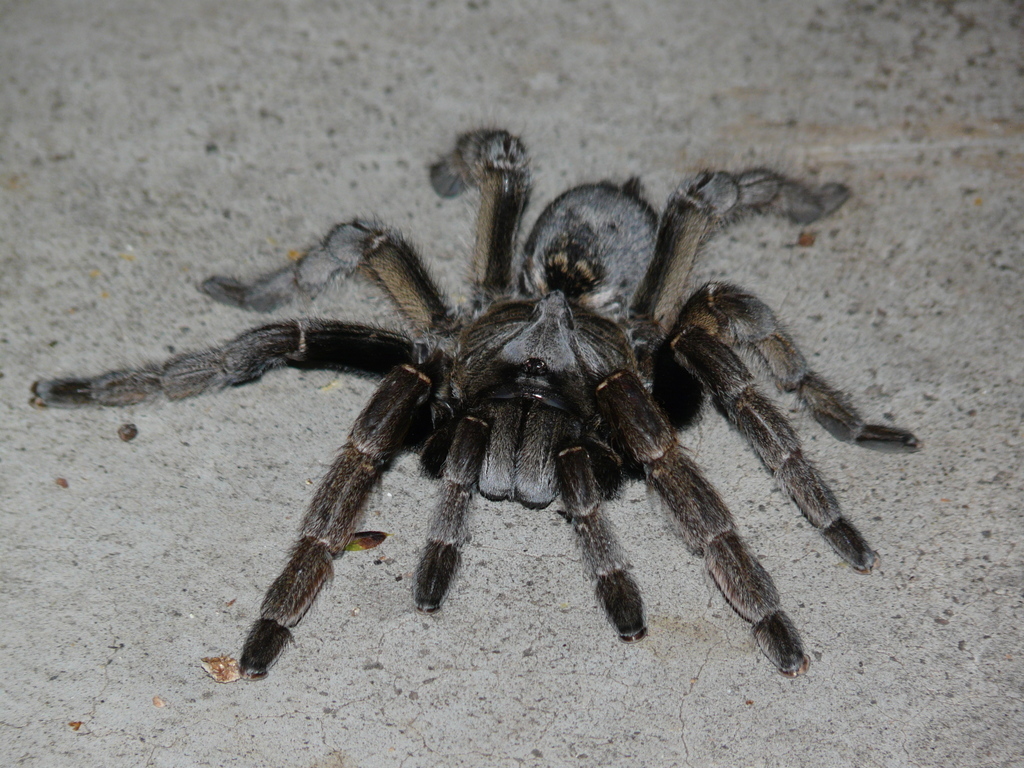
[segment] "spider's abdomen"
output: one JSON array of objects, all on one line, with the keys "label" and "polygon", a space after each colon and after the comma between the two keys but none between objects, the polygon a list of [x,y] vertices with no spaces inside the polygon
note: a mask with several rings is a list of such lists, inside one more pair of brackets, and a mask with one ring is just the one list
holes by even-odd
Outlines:
[{"label": "spider's abdomen", "polygon": [[579,186],[556,198],[541,214],[524,248],[519,270],[523,280],[522,291],[537,296],[556,289],[575,301],[589,296],[591,306],[623,301],[633,293],[653,254],[657,231],[657,215],[641,195],[638,182],[632,181],[620,186],[607,182]]}]

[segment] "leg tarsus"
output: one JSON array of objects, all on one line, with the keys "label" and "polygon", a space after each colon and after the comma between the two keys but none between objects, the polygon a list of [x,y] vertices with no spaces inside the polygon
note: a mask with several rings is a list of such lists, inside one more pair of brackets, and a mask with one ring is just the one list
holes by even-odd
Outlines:
[{"label": "leg tarsus", "polygon": [[414,602],[418,611],[425,613],[433,613],[440,609],[450,587],[451,583],[461,564],[461,554],[458,545],[430,540],[425,548],[415,573]]},{"label": "leg tarsus", "polygon": [[785,216],[795,223],[805,224],[810,223],[835,211],[850,197],[850,190],[844,185],[837,183],[829,183],[816,188],[784,176],[770,169],[759,168],[742,172],[735,177],[735,182],[739,189],[738,213],[745,209],[760,213],[773,213]]},{"label": "leg tarsus", "polygon": [[465,178],[454,165],[450,157],[446,157],[439,160],[431,166],[429,172],[431,186],[438,195],[443,198],[455,198],[464,192],[468,185]]},{"label": "leg tarsus", "polygon": [[840,518],[821,531],[822,535],[835,551],[859,573],[864,574],[870,573],[878,561],[878,556],[867,544],[857,529],[844,518]]},{"label": "leg tarsus", "polygon": [[870,424],[865,424],[853,439],[856,444],[876,450],[888,452],[912,452],[918,450],[920,445],[915,435],[905,430],[884,425]]},{"label": "leg tarsus", "polygon": [[848,396],[832,387],[813,371],[808,371],[796,389],[801,402],[807,407],[816,421],[837,440],[852,443],[875,450],[891,452],[913,452],[919,448],[918,440],[911,432],[896,427],[867,423],[850,401]]},{"label": "leg tarsus", "polygon": [[161,372],[158,366],[151,365],[141,369],[108,372],[92,378],[69,378],[37,381],[32,386],[33,397],[30,402],[37,407],[55,407],[68,408],[94,405],[117,406],[127,406],[136,404],[155,396],[162,388]]},{"label": "leg tarsus", "polygon": [[264,275],[249,283],[227,276],[213,276],[204,281],[200,286],[201,291],[216,301],[238,308],[259,312],[269,312],[293,300],[300,292],[296,283],[294,268],[290,266]]},{"label": "leg tarsus", "polygon": [[595,588],[596,595],[605,609],[610,621],[616,628],[621,640],[628,643],[636,642],[646,637],[647,629],[643,600],[638,586],[628,571],[619,570],[598,576]]},{"label": "leg tarsus", "polygon": [[292,640],[292,635],[289,629],[272,619],[258,619],[253,625],[245,641],[239,663],[241,674],[248,679],[257,680],[266,677],[270,669],[280,656],[284,649]]},{"label": "leg tarsus", "polygon": [[815,194],[818,204],[818,211],[816,216],[808,221],[801,220],[790,214],[790,218],[797,223],[804,223],[828,216],[844,204],[850,198],[851,190],[846,186],[839,183],[828,183],[818,188]]},{"label": "leg tarsus", "polygon": [[755,640],[762,652],[779,670],[786,677],[796,677],[805,673],[809,666],[809,658],[805,655],[798,633],[788,616],[783,611],[776,611],[756,624],[753,629]]}]

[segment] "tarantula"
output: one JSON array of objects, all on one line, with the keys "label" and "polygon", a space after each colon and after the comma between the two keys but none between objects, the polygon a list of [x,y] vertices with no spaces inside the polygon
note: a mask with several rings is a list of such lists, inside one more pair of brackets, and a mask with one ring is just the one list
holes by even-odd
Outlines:
[{"label": "tarantula", "polygon": [[35,403],[48,406],[131,405],[161,393],[174,400],[253,381],[275,367],[292,366],[382,372],[383,378],[313,497],[287,565],[269,589],[243,647],[239,665],[245,678],[263,678],[281,654],[356,530],[368,495],[399,449],[420,446],[423,466],[441,485],[413,585],[415,606],[428,614],[439,609],[459,568],[473,493],[543,509],[560,496],[601,604],[622,640],[635,642],[646,635],[645,607],[631,567],[601,507],[628,477],[643,477],[678,523],[684,540],[735,611],[749,623],[761,652],[786,676],[800,675],[809,665],[795,626],[783,611],[772,579],[735,530],[731,513],[676,436],[708,398],[744,437],[770,472],[835,551],[859,573],[870,573],[878,557],[842,514],[835,496],[805,453],[789,420],[760,389],[744,358],[781,390],[792,393],[823,427],[840,440],[885,450],[914,450],[917,438],[905,430],[865,422],[846,396],[814,372],[771,310],[756,297],[726,283],[691,284],[691,268],[704,243],[744,214],[771,212],[804,224],[835,211],[850,194],[840,183],[811,187],[767,169],[699,173],[675,189],[660,216],[645,199],[639,180],[587,184],[568,190],[545,207],[522,247],[518,232],[532,186],[527,153],[520,139],[502,130],[478,130],[459,136],[453,149],[430,168],[432,187],[445,198],[474,186],[479,192],[471,298],[458,308],[447,301],[412,246],[391,228],[365,219],[337,225],[296,263],[250,282],[212,276],[201,288],[216,300],[250,310],[267,311],[296,298],[314,298],[333,282],[361,271],[382,288],[400,314],[400,331],[317,318],[276,322],[247,331],[222,346],[96,377],[55,379],[34,384]]}]

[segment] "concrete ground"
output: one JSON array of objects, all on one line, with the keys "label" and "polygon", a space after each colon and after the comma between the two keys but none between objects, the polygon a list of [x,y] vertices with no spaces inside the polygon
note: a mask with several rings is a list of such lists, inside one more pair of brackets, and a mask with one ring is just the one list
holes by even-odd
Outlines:
[{"label": "concrete ground", "polygon": [[[1024,764],[1022,474],[1024,84],[1017,2],[797,3],[382,2],[205,0],[10,0],[0,3],[0,728],[4,766],[1007,766]],[[769,163],[809,178],[846,181],[855,196],[799,246],[800,227],[772,218],[743,222],[711,248],[698,270],[754,289],[782,314],[817,368],[848,389],[867,415],[911,428],[925,444],[916,455],[885,455],[836,443],[805,415],[793,413],[807,448],[883,562],[868,578],[846,568],[778,490],[740,438],[711,413],[684,438],[735,512],[741,532],[770,569],[813,660],[808,674],[792,681],[777,674],[638,484],[610,506],[648,600],[650,637],[630,647],[615,639],[584,577],[569,527],[551,510],[479,502],[464,570],[443,611],[429,618],[414,611],[408,587],[434,492],[411,456],[396,463],[371,505],[364,527],[393,533],[381,548],[344,557],[333,585],[296,632],[297,641],[264,682],[217,685],[199,668],[200,657],[236,652],[266,587],[278,571],[312,489],[375,384],[325,372],[280,371],[256,385],[184,402],[76,411],[31,409],[28,386],[39,377],[98,372],[220,342],[266,319],[212,303],[194,287],[209,274],[253,275],[277,266],[342,218],[373,214],[401,228],[421,249],[454,298],[462,295],[473,202],[438,200],[424,171],[459,131],[484,123],[504,125],[524,135],[535,159],[536,206],[577,181],[641,174],[657,202],[694,168]],[[276,312],[380,319],[385,307],[366,284],[350,284],[313,305]],[[131,443],[116,434],[128,421],[139,429]]]}]

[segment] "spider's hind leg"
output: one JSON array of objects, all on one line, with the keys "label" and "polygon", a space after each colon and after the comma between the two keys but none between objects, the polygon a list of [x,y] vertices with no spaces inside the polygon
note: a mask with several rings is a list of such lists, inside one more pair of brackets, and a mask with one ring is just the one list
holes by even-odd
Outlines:
[{"label": "spider's hind leg", "polygon": [[528,201],[531,185],[528,154],[522,140],[504,130],[479,129],[459,136],[452,151],[431,166],[430,177],[433,188],[441,197],[454,197],[470,186],[480,189],[480,204],[476,227],[476,239],[473,262],[477,281],[487,296],[496,297],[506,292],[511,285],[513,257],[523,211]]},{"label": "spider's hind leg", "polygon": [[298,298],[313,299],[334,281],[351,276],[358,270],[362,270],[381,286],[400,312],[417,328],[426,329],[444,324],[449,314],[447,303],[414,248],[397,232],[371,221],[355,220],[334,226],[317,245],[292,264],[247,282],[221,276],[210,277],[200,286],[203,292],[220,302],[255,311],[269,311]]},{"label": "spider's hind leg", "polygon": [[632,299],[632,309],[635,314],[654,318],[665,327],[673,326],[690,285],[689,278],[694,263],[704,244],[723,227],[748,214],[769,213],[785,216],[797,223],[807,223],[829,214],[841,206],[850,194],[844,185],[831,183],[815,188],[760,167],[736,174],[725,172],[704,172],[685,182],[670,196],[660,220],[654,256]]}]

